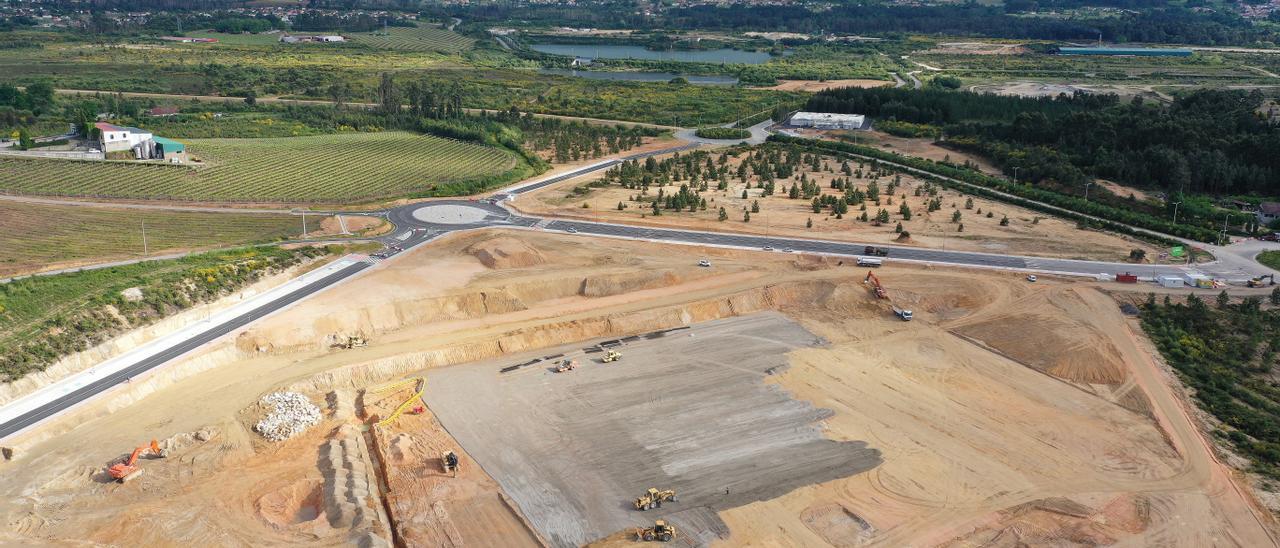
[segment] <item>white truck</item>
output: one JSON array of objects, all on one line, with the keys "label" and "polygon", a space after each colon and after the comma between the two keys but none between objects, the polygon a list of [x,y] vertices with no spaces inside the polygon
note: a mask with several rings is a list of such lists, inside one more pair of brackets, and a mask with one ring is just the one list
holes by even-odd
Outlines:
[{"label": "white truck", "polygon": [[870,267],[874,268],[879,267],[883,265],[883,260],[878,258],[863,257],[859,257],[856,262],[857,266],[862,267]]},{"label": "white truck", "polygon": [[911,321],[913,318],[913,312],[910,310],[902,309],[895,306],[892,307],[894,314],[904,321]]}]

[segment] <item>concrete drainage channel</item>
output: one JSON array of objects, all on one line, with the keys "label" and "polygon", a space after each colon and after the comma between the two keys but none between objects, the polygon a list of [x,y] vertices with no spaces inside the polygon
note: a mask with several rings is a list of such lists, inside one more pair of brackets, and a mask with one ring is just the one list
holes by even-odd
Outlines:
[{"label": "concrete drainage channel", "polygon": [[[796,399],[764,378],[785,368],[788,352],[826,343],[781,314],[769,312],[708,322],[684,328],[558,349],[523,358],[496,360],[433,370],[426,400],[442,424],[498,483],[553,546],[577,546],[664,518],[678,526],[686,542],[700,546],[728,536],[727,526],[718,518],[718,511],[780,496],[797,488],[862,473],[880,464],[879,452],[858,441],[843,442],[826,439],[819,424],[832,413]],[[622,350],[622,360],[610,363],[592,359],[572,371],[557,374],[551,366],[555,360],[603,348]],[[649,487],[677,490],[680,501],[646,512],[635,511],[631,502]]]}]

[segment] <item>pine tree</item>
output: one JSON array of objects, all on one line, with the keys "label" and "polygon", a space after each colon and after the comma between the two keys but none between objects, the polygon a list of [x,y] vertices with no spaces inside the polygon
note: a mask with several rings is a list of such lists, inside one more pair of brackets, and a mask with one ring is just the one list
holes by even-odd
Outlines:
[{"label": "pine tree", "polygon": [[743,223],[744,222],[750,222],[750,212],[748,211],[744,211]]},{"label": "pine tree", "polygon": [[952,222],[957,224],[960,220],[962,216],[961,211],[957,210],[953,212],[952,218]]},{"label": "pine tree", "polygon": [[660,207],[659,209],[658,201],[655,200],[652,204],[652,214],[655,216],[660,216],[661,214]]},{"label": "pine tree", "polygon": [[972,197],[968,198],[967,197],[964,207],[966,209],[973,209],[974,205]]},{"label": "pine tree", "polygon": [[[810,230],[813,226],[813,222],[811,216],[809,219],[808,217],[806,224],[806,228],[810,228]],[[1273,300],[1277,298],[1280,294],[1273,292]],[[1280,288],[1277,288],[1277,291],[1280,291]]]},{"label": "pine tree", "polygon": [[727,220],[728,218],[727,212],[724,207],[720,207],[719,210],[718,220],[722,222]]},{"label": "pine tree", "polygon": [[748,197],[748,192],[746,188],[745,187],[741,195],[742,200],[743,199],[747,199]]},{"label": "pine tree", "polygon": [[625,207],[624,203],[620,201],[617,205],[617,210],[620,211],[624,210],[626,208]]},{"label": "pine tree", "polygon": [[755,213],[759,213],[760,209],[759,203],[758,200],[752,201],[751,212]]}]

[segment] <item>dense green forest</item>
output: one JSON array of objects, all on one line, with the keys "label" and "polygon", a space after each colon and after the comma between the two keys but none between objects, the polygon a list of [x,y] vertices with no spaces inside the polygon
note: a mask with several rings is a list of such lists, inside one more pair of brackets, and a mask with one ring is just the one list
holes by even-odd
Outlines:
[{"label": "dense green forest", "polygon": [[[1197,9],[1193,2],[1181,7],[1155,0],[1127,0],[1054,3],[1022,0],[993,6],[971,2],[939,5],[902,5],[883,3],[866,3],[765,5],[740,3],[678,7],[648,14],[630,2],[599,2],[592,9],[552,4],[484,3],[428,7],[426,12],[440,17],[455,16],[471,21],[524,21],[535,24],[634,29],[773,31],[870,35],[905,33],[982,36],[1004,38],[1061,40],[1101,38],[1115,42],[1147,42],[1186,43],[1206,45],[1276,43],[1280,34],[1274,26],[1256,25],[1229,11]],[[1084,6],[1118,7],[1129,10],[1061,17],[1030,16],[1048,10],[1077,8]]]},{"label": "dense green forest", "polygon": [[1034,99],[937,90],[867,89],[846,88],[819,93],[809,100],[806,109],[830,112],[864,113],[876,118],[945,127],[947,145],[992,157],[1009,175],[1017,168],[1020,179],[1048,183],[1071,193],[1083,193],[1085,183],[1098,176],[1136,186],[1188,193],[1280,195],[1280,127],[1256,113],[1265,98],[1257,91],[1197,90],[1178,97],[1168,107],[1139,100],[1123,103],[1114,95],[1077,95]]},{"label": "dense green forest", "polygon": [[[1151,294],[1142,310],[1143,327],[1160,352],[1187,385],[1195,390],[1195,397],[1203,408],[1223,423],[1216,434],[1226,439],[1241,453],[1253,460],[1253,469],[1274,479],[1280,479],[1280,389],[1271,378],[1280,346],[1280,311],[1274,308],[1263,310],[1261,297],[1249,297],[1238,303],[1231,303],[1224,291],[1212,307],[1194,294],[1187,296],[1185,303],[1173,303],[1167,295],[1160,304]],[[1269,298],[1271,305],[1280,304],[1280,287]]]}]

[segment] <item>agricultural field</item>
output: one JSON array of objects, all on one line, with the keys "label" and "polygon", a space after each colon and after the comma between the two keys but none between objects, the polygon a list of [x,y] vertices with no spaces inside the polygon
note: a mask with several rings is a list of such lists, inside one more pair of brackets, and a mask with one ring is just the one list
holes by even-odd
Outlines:
[{"label": "agricultural field", "polygon": [[469,49],[474,46],[474,40],[438,26],[420,26],[418,27],[391,27],[383,31],[371,33],[356,34],[351,36],[354,42],[380,49],[415,52],[432,52],[453,53]]},{"label": "agricultural field", "polygon": [[[50,269],[108,260],[139,258],[144,256],[143,227],[146,232],[146,250],[152,255],[206,248],[257,243],[297,237],[302,233],[302,217],[280,214],[222,213],[103,208],[0,201],[0,278]],[[323,215],[309,217],[309,231],[320,229]]]},{"label": "agricultural field", "polygon": [[198,201],[317,203],[349,202],[407,195],[454,195],[524,175],[514,154],[505,150],[430,136],[391,131],[375,133],[342,134],[270,139],[201,139],[187,141],[189,154],[202,162],[184,165],[4,158],[0,163],[0,189],[9,193]]},{"label": "agricultural field", "polygon": [[961,77],[967,85],[1029,78],[1079,83],[1144,85],[1159,84],[1183,86],[1188,85],[1211,85],[1216,86],[1279,83],[1248,67],[1243,56],[1220,54],[1197,54],[1187,58],[1157,57],[1140,57],[1070,56],[1035,54],[1004,55],[923,53],[911,55],[907,61],[914,70],[925,69],[922,78],[932,73],[932,69],[942,69],[944,74]]}]

